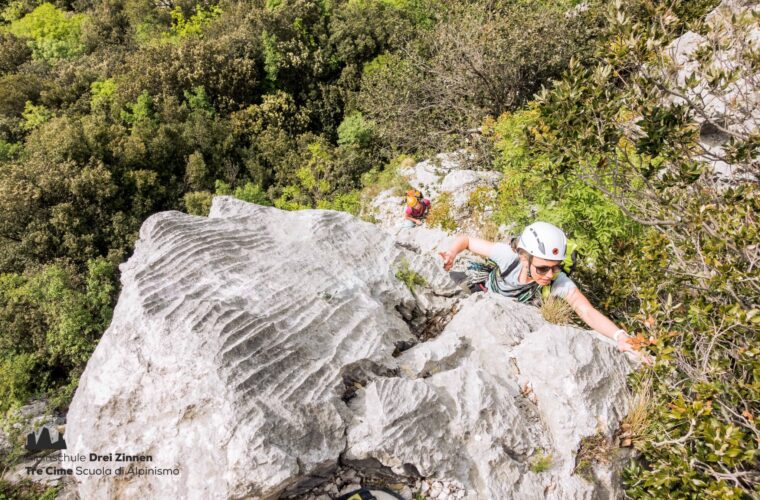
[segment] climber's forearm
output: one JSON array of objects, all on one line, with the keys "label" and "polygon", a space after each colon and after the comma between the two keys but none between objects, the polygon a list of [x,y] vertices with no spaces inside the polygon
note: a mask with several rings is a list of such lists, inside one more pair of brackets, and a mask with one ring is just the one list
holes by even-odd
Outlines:
[{"label": "climber's forearm", "polygon": [[617,330],[619,330],[618,326],[616,325],[604,315],[593,307],[591,310],[586,312],[585,317],[578,314],[581,318],[590,328],[611,339],[614,340],[614,335]]},{"label": "climber's forearm", "polygon": [[607,337],[614,340],[614,335],[619,329],[610,319],[596,309],[578,289],[573,289],[566,299],[576,313],[590,328]]},{"label": "climber's forearm", "polygon": [[457,237],[454,241],[449,251],[451,253],[455,256],[462,252],[463,250],[468,249],[469,245],[469,235],[462,234]]},{"label": "climber's forearm", "polygon": [[475,254],[488,258],[491,254],[494,244],[491,242],[463,234],[457,237],[452,243],[448,251],[440,254],[444,259],[444,266],[447,271],[453,263],[459,253],[466,249]]}]

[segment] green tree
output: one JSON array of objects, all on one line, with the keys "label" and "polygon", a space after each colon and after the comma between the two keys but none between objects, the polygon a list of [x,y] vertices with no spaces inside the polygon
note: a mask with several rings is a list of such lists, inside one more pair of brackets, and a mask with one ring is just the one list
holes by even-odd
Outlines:
[{"label": "green tree", "polygon": [[409,151],[419,149],[431,151],[458,146],[467,131],[477,126],[485,115],[497,116],[526,102],[542,85],[560,74],[574,54],[581,55],[587,52],[589,33],[593,33],[599,11],[594,3],[585,11],[570,11],[563,2],[490,2],[449,5],[440,21],[408,43],[403,52],[383,54],[370,64],[364,66],[358,106],[367,118],[376,122],[378,135],[390,143]]},{"label": "green tree", "polygon": [[193,36],[198,37],[202,36],[204,27],[212,22],[221,15],[222,11],[218,5],[214,5],[205,10],[201,5],[196,5],[194,14],[186,19],[181,7],[177,6],[170,12],[173,20],[169,33],[163,33],[161,39],[162,43],[178,43],[184,38]]},{"label": "green tree", "polygon": [[76,56],[82,53],[84,47],[80,40],[82,23],[87,17],[82,14],[70,14],[57,9],[52,3],[44,3],[30,13],[19,19],[12,22],[8,28],[10,33],[19,37],[31,39],[30,44],[34,58],[51,61]]},{"label": "green tree", "polygon": [[0,74],[14,72],[20,66],[31,58],[32,51],[27,46],[24,40],[10,33],[0,31]]}]

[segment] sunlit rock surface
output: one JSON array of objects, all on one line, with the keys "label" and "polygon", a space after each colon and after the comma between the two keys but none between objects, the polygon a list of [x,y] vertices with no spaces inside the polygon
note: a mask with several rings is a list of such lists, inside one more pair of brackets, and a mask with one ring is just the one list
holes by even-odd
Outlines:
[{"label": "sunlit rock surface", "polygon": [[[76,476],[80,498],[258,498],[303,497],[329,479],[339,465],[364,473],[374,468],[410,485],[424,477],[466,498],[610,498],[618,494],[612,466],[599,465],[594,481],[573,474],[577,450],[584,436],[613,434],[627,408],[625,376],[630,369],[627,359],[590,332],[546,324],[535,309],[491,294],[463,297],[432,254],[400,244],[380,228],[343,213],[317,210],[289,212],[216,197],[209,219],[170,211],[157,214],[145,221],[133,256],[121,267],[123,287],[112,322],[88,364],[68,415],[67,453],[117,453],[150,455],[153,461],[137,464],[141,469],[178,469],[179,475]],[[552,455],[546,471],[532,471],[536,457]]]}]

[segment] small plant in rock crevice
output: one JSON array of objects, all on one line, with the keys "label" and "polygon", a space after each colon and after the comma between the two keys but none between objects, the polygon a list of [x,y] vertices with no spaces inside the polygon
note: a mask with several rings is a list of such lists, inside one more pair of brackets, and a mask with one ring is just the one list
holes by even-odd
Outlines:
[{"label": "small plant in rock crevice", "polygon": [[427,224],[432,227],[439,227],[446,231],[456,231],[458,227],[457,223],[452,214],[452,197],[451,193],[443,192],[434,200],[432,200],[430,209],[427,218]]},{"label": "small plant in rock crevice", "polygon": [[601,432],[594,435],[584,437],[581,441],[576,457],[576,465],[573,472],[588,481],[594,481],[594,473],[593,468],[594,464],[607,464],[611,461],[613,450],[612,442]]},{"label": "small plant in rock crevice", "polygon": [[403,282],[408,287],[410,291],[414,292],[415,286],[423,286],[427,285],[427,280],[422,276],[412,269],[410,267],[409,263],[406,259],[402,259],[398,268],[395,274],[396,278]]},{"label": "small plant in rock crevice", "polygon": [[573,311],[570,305],[562,298],[554,296],[549,296],[543,300],[540,310],[543,318],[550,323],[560,325],[571,324]]},{"label": "small plant in rock crevice", "polygon": [[537,473],[541,473],[546,471],[550,469],[552,464],[552,454],[545,454],[543,450],[539,449],[531,458],[530,463],[530,468],[531,472]]}]

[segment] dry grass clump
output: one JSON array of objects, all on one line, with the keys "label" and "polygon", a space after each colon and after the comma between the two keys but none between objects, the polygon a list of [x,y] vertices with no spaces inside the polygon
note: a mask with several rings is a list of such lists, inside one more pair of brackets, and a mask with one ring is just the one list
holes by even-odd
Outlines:
[{"label": "dry grass clump", "polygon": [[572,319],[572,315],[573,311],[570,305],[562,298],[554,296],[549,296],[543,300],[540,310],[543,318],[548,322],[553,324],[562,325],[569,324]]},{"label": "dry grass clump", "polygon": [[496,223],[491,220],[487,220],[478,225],[476,230],[476,234],[481,238],[490,241],[494,241],[498,240],[499,232],[499,227]]},{"label": "dry grass clump", "polygon": [[633,397],[631,407],[628,413],[624,418],[621,424],[621,432],[619,436],[621,446],[626,447],[632,446],[636,447],[642,440],[649,423],[652,398],[651,387],[651,378],[646,378],[641,383]]},{"label": "dry grass clump", "polygon": [[591,436],[584,437],[581,441],[576,457],[576,465],[573,473],[578,475],[588,481],[593,481],[594,474],[593,467],[594,463],[606,464],[610,462],[614,449],[612,442],[601,432]]},{"label": "dry grass clump", "polygon": [[415,166],[416,162],[414,158],[412,157],[406,157],[401,160],[401,161],[399,165],[401,168],[410,168]]}]

